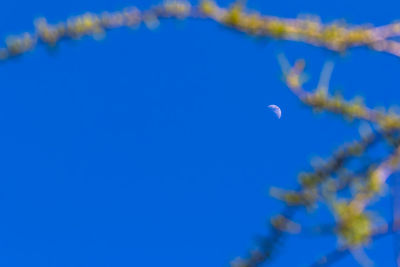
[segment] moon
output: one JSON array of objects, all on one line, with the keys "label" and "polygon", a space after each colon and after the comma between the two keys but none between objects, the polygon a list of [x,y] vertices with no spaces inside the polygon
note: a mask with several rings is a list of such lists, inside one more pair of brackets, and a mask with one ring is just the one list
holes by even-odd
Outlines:
[{"label": "moon", "polygon": [[281,109],[276,105],[268,105],[268,108],[274,112],[278,119],[282,118],[281,117],[281,113],[282,115]]}]

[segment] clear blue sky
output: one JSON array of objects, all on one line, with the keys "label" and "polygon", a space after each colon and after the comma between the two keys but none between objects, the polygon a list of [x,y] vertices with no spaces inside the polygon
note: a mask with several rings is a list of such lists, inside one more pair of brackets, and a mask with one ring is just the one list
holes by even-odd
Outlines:
[{"label": "clear blue sky", "polygon": [[[340,144],[357,138],[357,128],[332,115],[315,115],[295,98],[280,80],[281,75],[275,55],[283,50],[290,59],[303,58],[307,61],[310,78],[309,89],[316,85],[321,68],[327,58],[336,61],[331,86],[342,91],[348,97],[363,95],[371,106],[397,104],[400,94],[398,83],[400,61],[392,56],[359,49],[340,57],[323,50],[302,44],[271,41],[256,41],[206,20],[185,22],[167,21],[153,32],[141,26],[138,30],[120,29],[110,32],[101,43],[87,37],[78,42],[70,41],[61,43],[54,52],[41,47],[25,56],[0,65],[0,266],[11,267],[23,266],[58,267],[77,266],[154,266],[197,267],[226,266],[235,256],[244,256],[255,243],[255,236],[267,233],[267,219],[281,210],[281,203],[267,196],[270,185],[295,189],[297,172],[309,169],[309,161],[314,155],[327,156]],[[377,25],[388,23],[398,18],[400,5],[398,1],[303,0],[269,1],[249,0],[247,5],[268,14],[291,17],[301,14],[319,14],[325,23],[342,17],[351,23],[371,22]],[[146,8],[157,1],[101,0],[37,1],[3,1],[0,11],[0,38],[33,29],[32,20],[43,15],[52,23],[80,13],[118,10],[131,4]],[[281,251],[273,266],[304,266],[335,247],[336,241],[334,237],[304,239],[293,236]],[[392,239],[384,238],[367,252],[378,266],[393,266]],[[278,104],[282,109],[282,119],[278,120],[265,107],[270,104]],[[328,213],[323,216],[311,215],[304,222],[328,221],[332,219]],[[337,266],[352,266],[356,262],[349,257]],[[390,211],[387,203],[380,206],[382,214]]]}]

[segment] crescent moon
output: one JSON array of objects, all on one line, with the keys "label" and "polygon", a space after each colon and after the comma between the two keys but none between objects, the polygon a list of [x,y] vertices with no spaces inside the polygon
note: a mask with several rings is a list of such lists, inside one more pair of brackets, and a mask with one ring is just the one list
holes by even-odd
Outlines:
[{"label": "crescent moon", "polygon": [[282,115],[281,109],[276,105],[269,105],[268,108],[274,112],[278,119],[282,118],[281,117],[281,113]]}]

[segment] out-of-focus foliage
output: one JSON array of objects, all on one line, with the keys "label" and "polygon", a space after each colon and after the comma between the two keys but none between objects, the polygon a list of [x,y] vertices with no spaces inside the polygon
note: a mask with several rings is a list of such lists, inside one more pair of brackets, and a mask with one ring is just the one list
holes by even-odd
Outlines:
[{"label": "out-of-focus foliage", "polygon": [[[329,230],[338,236],[339,243],[337,251],[317,261],[314,265],[330,264],[337,259],[335,255],[360,248],[373,241],[376,236],[391,232],[392,223],[380,219],[379,212],[368,209],[371,203],[380,198],[385,191],[389,177],[398,170],[400,158],[399,134],[400,130],[400,116],[392,112],[386,112],[366,106],[358,96],[351,100],[346,100],[339,94],[330,94],[327,82],[331,78],[321,74],[321,83],[312,91],[304,89],[302,77],[305,67],[304,60],[298,60],[292,67],[282,54],[280,59],[287,87],[293,92],[304,105],[318,112],[331,112],[348,120],[363,122],[359,140],[344,144],[332,153],[331,157],[312,165],[315,170],[299,173],[299,187],[294,190],[271,188],[271,195],[286,203],[282,213],[271,219],[270,235],[263,238],[247,258],[238,258],[231,262],[232,266],[248,267],[261,265],[270,259],[285,234],[296,234],[304,231],[304,227],[293,219],[294,214],[304,208],[312,210],[319,205],[326,205],[332,213],[335,220]],[[226,8],[221,7],[213,1],[205,0],[195,6],[183,1],[169,1],[142,11],[132,6],[120,11],[97,14],[89,13],[70,18],[63,22],[50,25],[44,17],[35,21],[35,32],[7,37],[4,48],[0,48],[0,59],[6,61],[32,50],[38,45],[54,46],[66,39],[78,39],[84,36],[90,35],[97,39],[103,38],[108,30],[123,27],[136,27],[143,22],[150,29],[158,26],[161,19],[211,19],[217,23],[252,36],[262,36],[291,41],[299,41],[338,52],[343,52],[354,47],[367,47],[374,51],[386,52],[400,58],[400,44],[391,38],[400,36],[400,22],[377,27],[370,25],[348,25],[343,22],[324,24],[316,17],[290,19],[264,15],[246,9],[242,2],[237,2]],[[370,148],[377,143],[388,143],[391,148],[379,162],[365,160]],[[349,161],[358,161],[359,168],[349,167]]]}]

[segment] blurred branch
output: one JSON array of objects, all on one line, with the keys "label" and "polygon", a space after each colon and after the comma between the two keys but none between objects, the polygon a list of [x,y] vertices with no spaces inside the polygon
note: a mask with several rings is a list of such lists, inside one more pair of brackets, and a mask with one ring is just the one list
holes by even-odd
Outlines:
[{"label": "blurred branch", "polygon": [[396,174],[393,178],[392,194],[392,198],[393,220],[393,224],[392,228],[393,232],[393,243],[394,257],[396,266],[400,267],[400,212],[400,178],[399,174]]},{"label": "blurred branch", "polygon": [[78,39],[84,36],[93,36],[97,39],[102,38],[106,31],[117,28],[126,27],[136,27],[142,23],[151,29],[157,27],[160,19],[183,19],[187,18],[196,19],[211,19],[220,24],[232,28],[249,35],[260,37],[268,37],[282,40],[303,42],[315,46],[319,46],[337,52],[342,52],[354,47],[367,47],[373,50],[388,53],[400,57],[400,43],[389,39],[400,36],[400,22],[377,27],[370,25],[359,25],[353,26],[340,22],[335,22],[328,24],[323,24],[318,17],[306,18],[282,18],[259,14],[258,12],[246,10],[244,6],[245,1],[239,1],[227,8],[222,8],[212,1],[202,0],[198,6],[193,6],[187,1],[165,1],[164,3],[142,11],[134,7],[128,7],[121,11],[111,12],[104,12],[100,14],[89,13],[69,18],[65,21],[50,25],[44,17],[35,21],[35,30],[31,33],[27,32],[19,35],[9,36],[6,40],[6,47],[0,49],[0,59],[5,60],[25,53],[33,49],[40,43],[52,46],[65,39]]},{"label": "blurred branch", "polygon": [[[341,246],[326,254],[310,265],[310,267],[330,266],[337,262],[341,260],[345,257],[349,255],[354,247],[343,245],[345,246]],[[392,223],[388,226],[386,225],[379,228],[375,229],[371,235],[372,239],[375,241],[380,239],[381,238],[393,233],[392,228]]]},{"label": "blurred branch", "polygon": [[[298,98],[305,104],[317,110],[323,110],[338,114],[346,118],[363,120],[369,122],[374,123],[381,127],[383,132],[390,132],[394,130],[400,130],[400,118],[397,114],[391,113],[391,114],[369,108],[365,106],[361,99],[357,98],[352,101],[347,101],[343,99],[341,95],[330,95],[326,87],[318,88],[313,92],[308,92],[303,88],[301,78],[305,65],[304,60],[298,60],[287,72],[286,67],[281,67],[285,75],[285,83]],[[321,73],[324,74],[324,69]]]},{"label": "blurred branch", "polygon": [[258,243],[259,245],[257,249],[253,250],[248,258],[238,258],[232,262],[231,266],[238,267],[252,267],[259,266],[268,260],[270,260],[278,245],[282,244],[283,241],[288,229],[290,229],[291,220],[299,209],[305,204],[312,204],[308,201],[311,199],[304,198],[304,190],[308,190],[314,188],[325,181],[333,173],[339,169],[353,157],[360,155],[376,141],[376,135],[372,133],[368,133],[361,140],[346,144],[338,148],[330,159],[320,166],[318,166],[314,172],[300,175],[301,187],[296,191],[283,194],[279,198],[286,202],[283,210],[276,218],[280,218],[280,220],[276,220],[272,219],[270,229],[269,235],[264,237],[259,238]]}]

